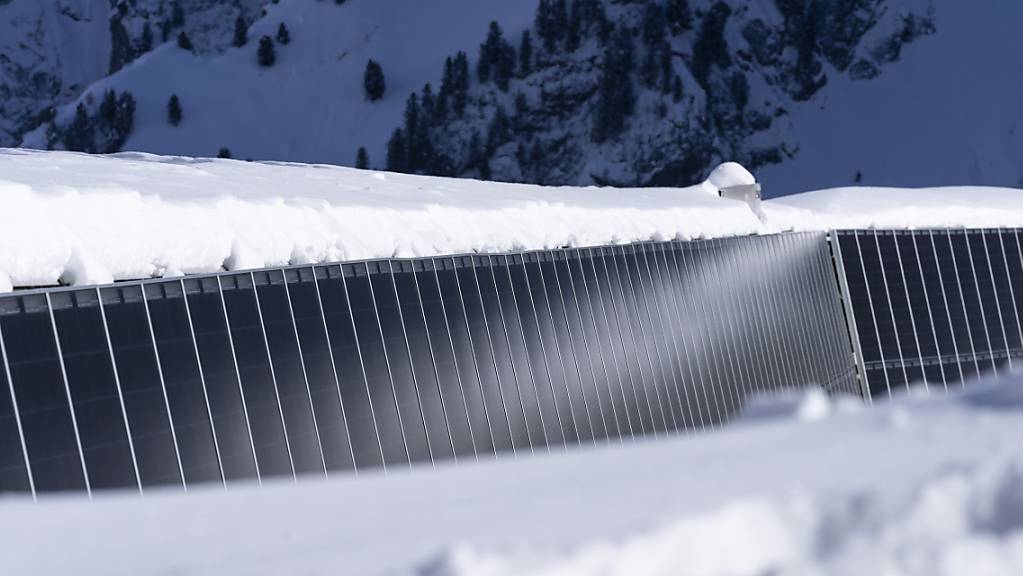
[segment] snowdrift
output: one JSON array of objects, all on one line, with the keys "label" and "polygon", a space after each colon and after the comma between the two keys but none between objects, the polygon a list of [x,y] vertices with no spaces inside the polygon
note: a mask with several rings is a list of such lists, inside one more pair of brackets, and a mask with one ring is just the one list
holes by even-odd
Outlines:
[{"label": "snowdrift", "polygon": [[325,481],[263,483],[226,492],[216,487],[180,493],[117,494],[33,501],[27,498],[0,501],[0,551],[11,574],[226,574],[261,574],[530,575],[803,575],[807,574],[1014,575],[1023,572],[1023,442],[1023,383],[1018,376],[1001,382],[967,383],[966,392],[928,396],[918,391],[857,411],[837,400],[809,419],[789,407],[828,400],[809,397],[801,402],[790,394],[776,400],[762,399],[755,414],[737,426],[713,434],[570,450],[564,453],[384,475],[370,474]]},{"label": "snowdrift", "polygon": [[738,164],[723,164],[704,184],[680,189],[551,188],[362,171],[332,166],[155,156],[138,152],[102,156],[0,148],[0,290],[26,286],[103,283],[118,280],[332,261],[599,245],[652,240],[702,238],[802,230],[866,227],[886,228],[1023,226],[1023,193],[1013,189],[969,187],[925,189],[844,188],[807,193],[764,202],[764,222],[744,203],[717,198],[717,187],[753,183],[753,176]]},{"label": "snowdrift", "polygon": [[330,261],[596,245],[656,239],[688,238],[759,233],[767,230],[743,203],[721,201],[709,185],[682,189],[549,188],[370,172],[332,166],[266,163],[128,154],[110,156],[0,149],[0,286],[107,283],[112,280]]}]

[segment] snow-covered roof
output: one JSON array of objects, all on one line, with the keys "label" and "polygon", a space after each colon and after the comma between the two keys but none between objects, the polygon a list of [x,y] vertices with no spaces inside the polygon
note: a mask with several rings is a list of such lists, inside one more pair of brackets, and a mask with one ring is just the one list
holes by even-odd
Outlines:
[{"label": "snow-covered roof", "polygon": [[15,286],[104,283],[115,280],[333,261],[585,246],[678,238],[682,239],[851,227],[1000,226],[1023,225],[1023,191],[989,188],[955,188],[910,190],[851,188],[814,192],[764,202],[762,221],[744,203],[718,198],[717,186],[752,183],[753,175],[737,164],[724,164],[704,184],[680,189],[552,188],[362,171],[332,166],[167,157],[136,153],[102,156],[0,148],[0,291]]},{"label": "snow-covered roof", "polygon": [[0,149],[0,287],[108,282],[112,280],[331,261],[595,245],[656,239],[705,237],[765,232],[766,228],[745,204],[720,200],[711,184],[679,189],[550,188],[361,171],[342,167],[156,156],[136,153],[101,156],[72,153]]}]

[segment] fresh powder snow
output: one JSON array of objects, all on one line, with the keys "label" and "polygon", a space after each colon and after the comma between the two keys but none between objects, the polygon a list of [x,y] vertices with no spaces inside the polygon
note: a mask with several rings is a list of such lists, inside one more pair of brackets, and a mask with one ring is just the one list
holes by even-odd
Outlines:
[{"label": "fresh powder snow", "polygon": [[0,550],[8,574],[150,575],[373,574],[429,576],[582,575],[835,575],[892,574],[926,576],[975,574],[1015,576],[1023,572],[1023,442],[1023,383],[1018,376],[1001,382],[967,382],[965,391],[930,396],[919,389],[868,408],[853,401],[785,395],[770,409],[771,399],[761,399],[753,413],[723,431],[657,440],[635,440],[515,458],[509,455],[469,465],[298,481],[177,492],[117,493],[39,499],[16,497],[0,500]]},{"label": "fresh powder snow", "polygon": [[714,171],[707,182],[688,188],[557,188],[392,174],[330,166],[157,156],[133,152],[106,156],[0,148],[0,290],[30,286],[95,284],[119,280],[334,261],[601,245],[665,239],[690,239],[803,230],[866,227],[886,228],[1023,226],[1023,195],[1019,190],[975,187],[927,189],[848,188],[811,192],[763,202],[764,222],[744,203],[717,197],[719,187],[755,182],[753,175],[736,163],[726,163]]}]

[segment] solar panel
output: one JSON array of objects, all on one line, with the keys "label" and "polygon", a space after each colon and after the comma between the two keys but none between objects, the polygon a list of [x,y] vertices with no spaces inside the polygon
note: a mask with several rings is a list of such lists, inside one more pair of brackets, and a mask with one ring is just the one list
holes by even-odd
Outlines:
[{"label": "solar panel", "polygon": [[[328,264],[12,294],[0,298],[0,491],[33,492],[150,488],[327,476],[352,470],[409,468],[450,460],[465,461],[717,428],[736,414],[753,393],[815,383],[833,391],[856,391],[847,330],[824,234],[786,234],[690,242],[674,241],[490,255],[469,255]],[[993,297],[995,311],[1017,306],[1013,278],[1023,279],[1023,259],[1011,265],[967,268],[980,273],[969,296],[974,307]],[[1002,236],[979,236],[955,249],[1005,256]],[[1022,339],[1018,322],[989,340],[998,347],[1020,346]],[[887,315],[900,318],[914,301],[905,298]],[[1000,314],[988,312],[973,328],[986,329]],[[875,263],[890,253],[873,245]],[[861,293],[881,294],[860,281]],[[894,285],[905,295],[912,281]]]},{"label": "solar panel", "polygon": [[873,396],[892,394],[895,390],[914,384],[940,389],[960,387],[976,377],[1008,371],[1023,351],[1023,333],[1019,314],[1023,284],[1023,258],[1017,230],[976,230],[865,231],[855,230],[836,232],[834,246],[848,292],[847,304],[854,320],[851,324],[866,381]]}]

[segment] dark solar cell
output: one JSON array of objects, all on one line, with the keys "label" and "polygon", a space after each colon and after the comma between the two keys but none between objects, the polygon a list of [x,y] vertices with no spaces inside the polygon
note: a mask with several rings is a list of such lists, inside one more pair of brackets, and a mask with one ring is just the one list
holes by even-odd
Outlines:
[{"label": "dark solar cell", "polygon": [[[514,450],[528,452],[531,448],[529,428],[524,402],[520,390],[520,376],[514,361],[507,323],[504,318],[502,297],[498,292],[497,274],[507,274],[506,267],[497,266],[489,256],[479,256],[474,258],[475,285],[478,289],[478,297],[483,315],[482,322],[486,333],[485,338],[495,366],[494,383],[498,389],[498,397],[502,404],[507,425],[509,426],[511,443]],[[542,430],[537,431],[542,439]]]},{"label": "dark solar cell", "polygon": [[316,267],[316,275],[327,332],[338,377],[355,462],[357,469],[366,469],[383,465],[383,457],[373,408],[370,398],[358,339],[356,335],[341,266]]},{"label": "dark solar cell", "polygon": [[255,272],[253,275],[275,382],[287,432],[289,448],[296,473],[324,475],[325,468],[306,378],[301,352],[282,271]]},{"label": "dark solar cell", "polygon": [[435,259],[436,275],[449,331],[464,404],[468,415],[477,456],[481,457],[495,454],[491,416],[484,400],[481,382],[474,352],[474,346],[459,288],[459,283],[456,273],[454,260],[450,258]]},{"label": "dark solar cell", "polygon": [[344,408],[340,393],[339,379],[333,361],[316,282],[316,276],[313,268],[287,270],[286,277],[290,301],[316,422],[324,463],[328,472],[354,469],[354,461],[350,444]]},{"label": "dark solar cell", "polygon": [[510,259],[505,256],[494,256],[489,257],[493,272],[497,293],[497,300],[501,307],[502,318],[510,356],[510,366],[515,376],[516,390],[527,423],[528,437],[534,450],[542,450],[548,446],[548,431],[551,426],[557,426],[557,421],[548,422],[540,408],[536,377],[533,373],[525,337],[524,326],[510,268]]},{"label": "dark solar cell", "polygon": [[594,264],[598,271],[598,288],[609,323],[609,328],[621,373],[624,400],[629,420],[636,433],[647,434],[653,432],[651,410],[644,394],[644,370],[640,360],[644,351],[639,338],[633,335],[631,323],[624,301],[617,262],[610,249],[598,248],[593,250]]},{"label": "dark solar cell", "polygon": [[25,454],[23,450],[21,428],[15,406],[14,400],[11,395],[12,388],[7,377],[6,362],[6,355],[3,351],[2,336],[0,334],[0,494],[7,492],[27,492],[31,491],[30,478],[27,468]]},{"label": "dark solar cell", "polygon": [[[198,352],[200,372],[204,380],[214,424],[224,476],[227,481],[257,478],[257,468],[244,395],[240,384],[217,278],[185,279],[186,304]],[[151,301],[154,329],[165,334],[172,330],[173,312],[156,303],[151,286],[147,291]],[[171,284],[161,285],[168,300],[174,297],[174,291]]]},{"label": "dark solar cell", "polygon": [[481,293],[474,262],[472,257],[459,257],[455,259],[457,285],[464,308],[469,337],[472,346],[480,391],[489,421],[495,450],[499,452],[509,451],[513,448],[511,425],[496,365],[494,347],[482,301]]},{"label": "dark solar cell", "polygon": [[3,333],[11,379],[13,383],[36,490],[42,492],[86,489],[82,460],[58,353],[46,297],[41,294],[0,300],[0,329]]},{"label": "dark solar cell", "polygon": [[391,382],[396,400],[409,457],[413,463],[429,463],[433,461],[427,435],[417,382],[411,362],[410,350],[403,323],[403,316],[398,303],[396,289],[389,261],[369,264],[374,303],[377,312],[380,331],[383,337],[384,350]]},{"label": "dark solar cell", "polygon": [[346,265],[342,267],[363,366],[370,400],[375,418],[385,463],[390,467],[409,466],[409,456],[399,415],[375,306],[367,264]]},{"label": "dark solar cell", "polygon": [[[53,314],[59,337],[60,350],[90,484],[92,490],[138,486],[138,481],[119,391],[110,355],[97,290],[56,293],[51,298]],[[133,422],[140,433],[150,433],[159,441],[139,449],[151,449],[154,458],[163,460],[157,469],[159,481],[181,483],[167,411],[159,381],[155,379],[148,381],[139,381],[139,389],[125,388],[125,406],[132,409]]]},{"label": "dark solar cell", "polygon": [[610,438],[622,438],[632,433],[625,419],[624,406],[622,397],[614,395],[619,383],[618,376],[617,363],[610,353],[610,338],[599,301],[595,307],[590,285],[596,280],[593,274],[593,258],[587,250],[570,251],[571,256],[568,262],[568,270],[570,275],[580,321],[580,330],[583,337],[583,344],[589,356],[589,365],[594,379],[598,406],[600,410],[602,424]]},{"label": "dark solar cell", "polygon": [[444,305],[438,283],[433,260],[424,260],[415,267],[415,274],[427,325],[440,388],[439,392],[448,422],[455,456],[474,459],[476,454],[473,437],[473,430],[470,426],[466,401],[463,392]]},{"label": "dark solar cell", "polygon": [[408,262],[396,262],[393,267],[394,281],[409,350],[411,354],[411,363],[422,412],[431,454],[435,462],[453,458],[454,453],[448,425],[448,418],[439,384],[437,371],[433,358],[433,344],[428,331],[412,264]]},{"label": "dark solar cell", "polygon": [[[122,385],[129,379],[162,379],[166,391],[174,426],[176,440],[186,484],[222,480],[220,460],[205,387],[200,372],[184,299],[184,293],[180,281],[147,286],[145,304],[137,302],[143,296],[138,286],[120,289],[104,289],[102,293]],[[136,448],[137,458],[142,469],[146,456]],[[156,344],[156,354],[145,344],[150,340]]]},{"label": "dark solar cell", "polygon": [[231,336],[260,473],[263,478],[274,476],[294,476],[294,471],[285,426],[280,409],[280,403],[268,353],[261,317],[251,276],[247,274],[222,277],[221,283]]},{"label": "dark solar cell", "polygon": [[569,322],[569,303],[573,302],[570,286],[562,286],[558,271],[558,265],[565,263],[563,258],[556,262],[554,253],[546,252],[538,254],[540,273],[544,289],[544,299],[548,306],[553,333],[552,341],[554,347],[576,429],[580,442],[592,442],[595,437],[594,426],[588,406],[590,401],[583,386],[583,375],[577,359],[573,341],[573,331]]}]

